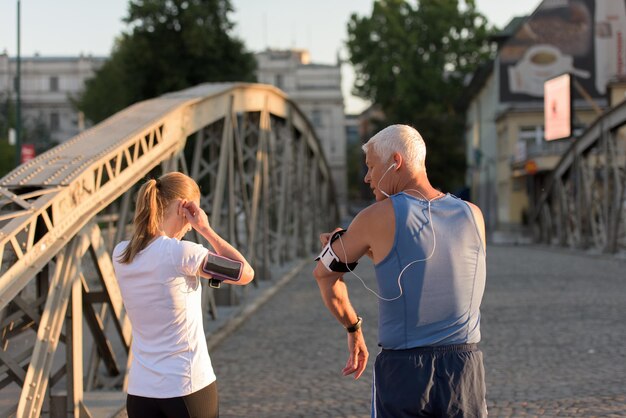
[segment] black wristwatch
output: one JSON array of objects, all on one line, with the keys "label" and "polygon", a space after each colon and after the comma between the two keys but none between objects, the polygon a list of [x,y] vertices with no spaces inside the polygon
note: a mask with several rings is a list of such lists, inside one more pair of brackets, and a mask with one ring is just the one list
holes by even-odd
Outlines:
[{"label": "black wristwatch", "polygon": [[357,322],[354,324],[348,327],[346,327],[347,332],[349,333],[353,333],[360,329],[362,324],[362,319],[361,317],[357,317]]}]

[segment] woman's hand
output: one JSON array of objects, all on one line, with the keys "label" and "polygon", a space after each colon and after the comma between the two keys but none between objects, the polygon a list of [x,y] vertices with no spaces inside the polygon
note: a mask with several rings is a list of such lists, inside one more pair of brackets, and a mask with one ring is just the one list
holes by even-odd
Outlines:
[{"label": "woman's hand", "polygon": [[181,203],[181,209],[186,219],[193,228],[198,231],[203,228],[211,229],[208,217],[204,211],[195,203],[190,201],[186,201],[182,200]]}]

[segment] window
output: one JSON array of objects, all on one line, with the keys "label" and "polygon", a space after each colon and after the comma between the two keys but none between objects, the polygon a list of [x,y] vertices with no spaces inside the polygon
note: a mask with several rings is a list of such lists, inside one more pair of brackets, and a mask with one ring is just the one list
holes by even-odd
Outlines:
[{"label": "window", "polygon": [[284,85],[283,75],[281,74],[276,74],[275,76],[275,80],[274,85],[279,88],[282,89],[283,89]]},{"label": "window", "polygon": [[322,114],[321,110],[317,109],[313,109],[311,115],[311,122],[314,127],[318,128],[323,126],[322,119]]},{"label": "window", "polygon": [[524,126],[520,127],[519,134],[519,138],[527,140],[529,142],[533,142],[540,145],[543,141],[543,126]]},{"label": "window", "polygon": [[543,126],[540,125],[536,126],[528,126],[520,127],[518,137],[518,143],[521,143],[525,144],[520,146],[524,148],[525,154],[524,158],[527,158],[542,152],[544,148],[544,143],[543,134],[544,136]]},{"label": "window", "polygon": [[60,120],[59,115],[57,112],[53,112],[51,113],[50,114],[50,130],[53,131],[58,131],[60,127]]},{"label": "window", "polygon": [[57,76],[53,76],[49,78],[49,83],[50,91],[55,92],[59,90],[59,80]]}]

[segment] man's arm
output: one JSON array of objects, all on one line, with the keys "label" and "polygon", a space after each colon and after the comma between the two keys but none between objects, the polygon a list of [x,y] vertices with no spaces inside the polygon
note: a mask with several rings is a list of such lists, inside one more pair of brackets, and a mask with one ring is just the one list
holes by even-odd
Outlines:
[{"label": "man's arm", "polygon": [[[350,302],[346,285],[342,278],[344,273],[329,271],[320,260],[314,269],[313,274],[317,281],[323,301],[333,316],[346,328],[352,327],[359,322],[358,316]],[[333,250],[342,262],[355,262],[369,251],[368,235],[364,227],[367,216],[366,210],[356,217],[346,232],[332,244]],[[354,373],[355,379],[359,378],[365,369],[369,356],[361,328],[353,332],[348,332],[349,357],[345,367],[342,371],[344,375],[349,375]]]}]

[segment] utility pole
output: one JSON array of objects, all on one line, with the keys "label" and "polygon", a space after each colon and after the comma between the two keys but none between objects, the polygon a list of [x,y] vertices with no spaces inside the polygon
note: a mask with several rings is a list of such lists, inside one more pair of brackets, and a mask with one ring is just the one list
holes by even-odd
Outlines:
[{"label": "utility pole", "polygon": [[20,0],[17,0],[17,64],[16,89],[16,161],[15,163],[16,167],[20,165],[21,161],[21,57],[20,34],[20,8],[21,10]]}]

